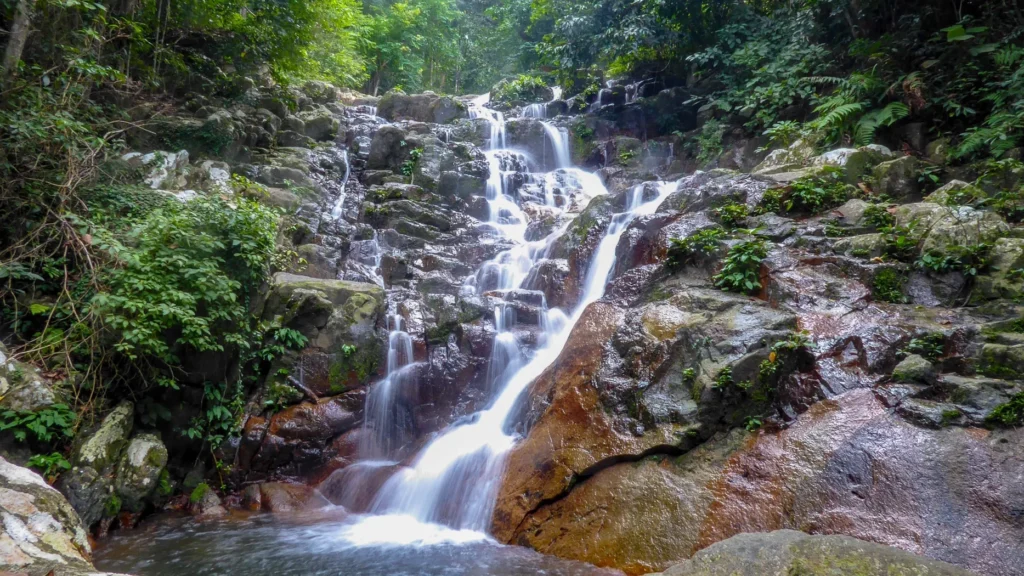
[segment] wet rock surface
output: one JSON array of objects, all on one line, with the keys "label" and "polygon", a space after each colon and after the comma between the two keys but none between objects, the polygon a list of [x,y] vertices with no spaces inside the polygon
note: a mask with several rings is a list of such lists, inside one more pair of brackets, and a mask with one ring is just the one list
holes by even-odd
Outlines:
[{"label": "wet rock surface", "polygon": [[912,576],[924,573],[947,576],[967,576],[971,573],[951,565],[923,558],[895,549],[842,536],[810,536],[794,531],[783,530],[762,534],[742,534],[713,545],[696,554],[693,559],[665,571],[664,576],[751,576],[767,574],[804,574],[808,576],[824,576],[838,572],[871,576]]}]

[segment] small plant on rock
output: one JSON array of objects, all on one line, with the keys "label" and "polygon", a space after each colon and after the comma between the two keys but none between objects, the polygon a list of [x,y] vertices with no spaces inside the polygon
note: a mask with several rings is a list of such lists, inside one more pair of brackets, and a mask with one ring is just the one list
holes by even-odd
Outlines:
[{"label": "small plant on rock", "polygon": [[722,225],[728,228],[736,228],[743,225],[749,215],[749,211],[746,204],[731,201],[711,211]]},{"label": "small plant on rock", "polygon": [[678,271],[684,267],[710,255],[716,251],[723,238],[727,235],[724,229],[717,227],[703,229],[683,239],[673,238],[669,248],[666,263],[667,268],[671,271]]},{"label": "small plant on rock", "polygon": [[768,254],[768,244],[762,239],[758,238],[740,243],[732,247],[724,261],[722,269],[713,279],[716,286],[724,290],[747,294],[753,293],[762,287],[760,280],[760,268],[761,264]]},{"label": "small plant on rock", "polygon": [[905,348],[900,350],[900,355],[905,356],[916,354],[932,362],[937,361],[943,354],[945,343],[945,336],[940,333],[932,333],[912,338]]},{"label": "small plant on rock", "polygon": [[40,471],[44,478],[50,479],[54,478],[62,472],[71,468],[71,464],[66,460],[62,454],[55,452],[48,455],[40,454],[33,455],[27,462],[27,466]]},{"label": "small plant on rock", "polygon": [[864,209],[863,217],[865,222],[877,230],[888,228],[895,224],[895,217],[888,210],[884,204],[871,204]]},{"label": "small plant on rock", "polygon": [[907,303],[907,297],[904,292],[904,286],[907,279],[900,272],[893,268],[882,268],[876,273],[872,283],[872,292],[875,299],[880,301],[899,304]]}]

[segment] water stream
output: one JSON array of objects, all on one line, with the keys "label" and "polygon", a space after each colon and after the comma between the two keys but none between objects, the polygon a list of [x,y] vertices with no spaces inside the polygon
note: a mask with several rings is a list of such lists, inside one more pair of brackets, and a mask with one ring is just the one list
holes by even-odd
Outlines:
[{"label": "water stream", "polygon": [[[601,298],[615,261],[615,248],[625,228],[638,216],[653,213],[675,184],[656,184],[654,197],[645,200],[645,185],[632,190],[625,212],[616,214],[590,262],[582,299],[568,315],[564,310],[543,308],[541,322],[543,333],[538,350],[525,355],[516,341],[514,313],[502,303],[494,307],[496,333],[488,382],[497,395],[487,408],[459,422],[433,439],[407,466],[401,468],[384,484],[371,507],[372,514],[350,529],[350,537],[377,543],[406,540],[413,534],[453,531],[462,538],[467,532],[483,535],[488,529],[507,454],[517,441],[509,418],[527,387],[557,358],[587,305]],[[564,228],[560,228],[541,241],[525,242],[526,215],[506,190],[502,162],[515,153],[501,148],[505,143],[504,117],[484,107],[486,100],[477,100],[470,109],[472,117],[488,119],[491,124],[491,148],[487,153],[491,170],[486,196],[491,208],[488,225],[516,245],[483,266],[480,272],[467,283],[479,293],[520,289],[536,263],[546,255],[547,249]],[[544,123],[560,169],[567,180],[578,186],[583,195],[590,198],[608,193],[597,176],[569,167],[568,142],[554,126]],[[391,385],[388,378],[381,385]]]},{"label": "water stream", "polygon": [[[415,439],[406,437],[399,404],[405,394],[415,394],[420,366],[415,360],[413,341],[395,302],[389,305],[387,375],[368,390],[358,462],[336,472],[320,489],[342,486],[341,506],[293,519],[250,517],[213,523],[183,520],[173,529],[166,522],[141,531],[115,537],[97,556],[97,565],[109,570],[129,571],[148,575],[246,573],[303,574],[545,574],[566,575],[607,573],[593,567],[549,558],[524,549],[497,545],[487,534],[508,455],[518,440],[513,414],[530,384],[557,359],[587,306],[602,298],[614,266],[616,245],[633,220],[653,213],[678,184],[660,183],[636,186],[628,195],[624,211],[613,216],[588,265],[581,299],[570,311],[551,307],[539,296],[539,336],[532,352],[518,341],[514,301],[550,248],[569,227],[568,211],[583,209],[592,198],[609,193],[597,175],[572,167],[567,133],[548,122],[542,123],[555,158],[555,171],[532,173],[525,167],[538,165],[524,152],[508,149],[504,115],[487,108],[485,96],[471,103],[470,116],[487,120],[490,130],[486,155],[490,171],[486,187],[488,218],[483,225],[495,239],[509,246],[464,281],[463,296],[493,301],[494,341],[486,380],[493,400],[481,411],[462,418],[435,436],[411,459],[405,454]],[[367,269],[378,283],[381,249],[377,235],[352,245],[357,265]],[[527,240],[528,217],[521,204],[530,202],[530,214],[547,212],[559,222],[545,238]],[[331,215],[339,218],[345,198],[344,183]],[[512,189],[515,174],[529,184],[530,191]],[[132,550],[139,539],[155,539],[140,550]]]}]

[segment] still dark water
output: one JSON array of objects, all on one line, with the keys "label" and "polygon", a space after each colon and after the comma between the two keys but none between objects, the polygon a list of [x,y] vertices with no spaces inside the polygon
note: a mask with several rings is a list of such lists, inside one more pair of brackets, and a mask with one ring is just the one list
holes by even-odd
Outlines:
[{"label": "still dark water", "polygon": [[525,548],[499,545],[489,540],[449,538],[427,543],[401,544],[374,544],[361,541],[362,524],[360,519],[331,517],[329,513],[314,513],[301,516],[269,515],[234,516],[224,520],[197,522],[190,518],[163,516],[152,518],[135,530],[122,532],[103,541],[93,555],[98,570],[149,576],[203,575],[290,576],[378,575],[382,576],[459,575],[488,576],[492,575],[615,576],[621,573],[539,554]]}]

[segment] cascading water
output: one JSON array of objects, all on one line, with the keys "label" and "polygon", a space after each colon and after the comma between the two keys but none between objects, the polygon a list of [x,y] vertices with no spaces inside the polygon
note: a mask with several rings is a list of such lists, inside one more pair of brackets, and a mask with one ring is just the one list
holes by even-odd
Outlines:
[{"label": "cascading water", "polygon": [[568,168],[571,164],[569,146],[569,139],[567,130],[559,128],[548,122],[542,122],[546,135],[552,146],[554,152],[556,168]]},{"label": "cascading water", "polygon": [[389,343],[387,355],[387,373],[385,379],[373,386],[368,394],[365,407],[364,432],[359,450],[360,457],[375,460],[383,460],[394,454],[402,439],[400,426],[395,414],[397,396],[401,394],[405,385],[410,382],[410,377],[415,369],[412,337],[405,331],[405,319],[399,314],[390,314],[388,318],[389,336]]},{"label": "cascading water", "polygon": [[[516,339],[514,309],[502,301],[494,306],[496,332],[487,382],[497,395],[487,408],[455,424],[435,438],[406,467],[402,467],[383,485],[371,507],[372,514],[348,530],[345,537],[356,543],[411,543],[436,540],[463,541],[486,538],[507,455],[516,441],[509,419],[525,389],[557,358],[586,307],[602,297],[615,261],[615,248],[623,232],[636,217],[653,213],[676,185],[663,183],[656,185],[654,196],[645,201],[646,186],[639,186],[631,192],[625,211],[614,216],[589,265],[583,296],[570,315],[542,304],[540,323],[543,333],[533,354],[524,353]],[[522,288],[534,268],[569,224],[562,225],[541,241],[525,241],[527,216],[507,191],[503,167],[515,159],[515,153],[501,148],[505,145],[504,117],[499,113],[485,108],[486,96],[471,103],[470,116],[489,120],[491,149],[486,152],[490,169],[486,195],[490,207],[488,225],[499,235],[515,245],[488,262],[464,286],[464,294],[505,293]],[[587,199],[607,193],[598,176],[570,167],[568,144],[556,127],[544,123],[556,151],[558,171],[532,180],[544,188],[544,203],[548,210],[558,210],[553,191],[560,182],[570,184]],[[374,422],[373,442],[386,445],[388,439],[377,437],[390,416],[378,402],[385,403],[397,376],[410,365],[400,365],[398,353],[393,365],[390,347],[388,378],[375,386],[367,405],[367,420]],[[405,348],[404,340],[391,330],[391,347]],[[402,335],[400,319],[393,318],[394,326]],[[385,449],[377,458],[387,457]]]},{"label": "cascading water", "polygon": [[348,181],[350,174],[350,168],[347,150],[343,150],[341,151],[345,166],[345,172],[341,183],[341,187],[339,195],[331,211],[331,216],[333,220],[339,220],[343,214],[343,207],[346,196],[346,190]]}]

